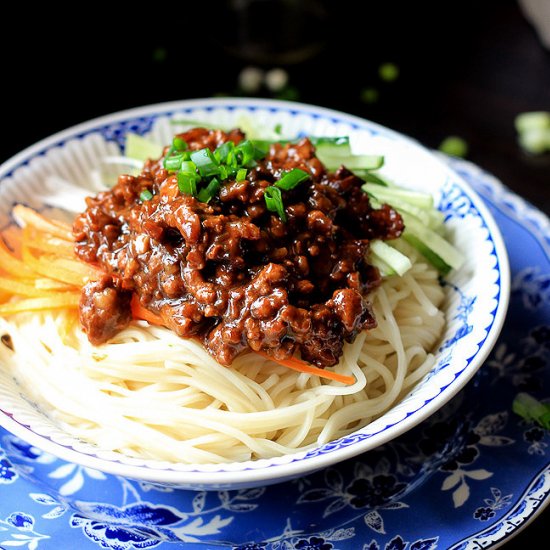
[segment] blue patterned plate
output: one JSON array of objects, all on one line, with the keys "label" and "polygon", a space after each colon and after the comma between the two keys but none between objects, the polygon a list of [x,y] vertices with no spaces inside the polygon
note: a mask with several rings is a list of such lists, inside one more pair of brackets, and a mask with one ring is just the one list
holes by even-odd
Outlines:
[{"label": "blue patterned plate", "polygon": [[473,165],[455,160],[448,162],[474,187],[494,215],[508,246],[513,282],[509,316],[494,350],[474,379],[448,404],[410,432],[376,450],[300,479],[272,486],[230,491],[198,492],[169,489],[105,474],[57,459],[0,430],[0,547],[51,550],[62,548],[129,550],[147,548],[173,548],[168,542],[185,541],[189,549],[237,548],[241,550],[329,550],[334,549],[407,550],[495,548],[511,537],[550,502],[550,433],[512,413],[512,400],[522,390],[541,400],[550,399],[550,223],[548,218]]}]

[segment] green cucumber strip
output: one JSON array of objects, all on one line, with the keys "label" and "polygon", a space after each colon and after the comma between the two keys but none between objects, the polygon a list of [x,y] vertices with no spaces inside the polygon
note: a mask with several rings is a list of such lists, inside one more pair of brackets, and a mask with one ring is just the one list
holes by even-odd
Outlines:
[{"label": "green cucumber strip", "polygon": [[376,258],[383,261],[386,265],[390,267],[393,272],[401,276],[405,274],[412,266],[412,264],[409,258],[385,242],[380,240],[373,240],[370,244],[371,254]]},{"label": "green cucumber strip", "polygon": [[404,212],[402,215],[405,225],[404,237],[408,233],[416,237],[446,264],[452,268],[458,269],[462,264],[464,259],[461,253],[450,243],[444,238],[432,230],[421,220]]},{"label": "green cucumber strip", "polygon": [[126,156],[143,162],[149,159],[157,159],[161,157],[163,152],[163,147],[149,139],[143,137],[137,134],[131,133],[126,134],[125,153]]},{"label": "green cucumber strip", "polygon": [[434,204],[433,197],[429,194],[396,187],[387,188],[379,185],[372,185],[366,184],[361,187],[367,193],[381,202],[393,205],[394,200],[400,200],[424,209],[434,209]]},{"label": "green cucumber strip", "polygon": [[383,260],[377,256],[371,253],[369,260],[370,264],[378,268],[379,272],[382,277],[386,277],[396,275],[396,272]]},{"label": "green cucumber strip", "polygon": [[443,275],[447,275],[451,271],[452,267],[443,260],[421,241],[419,238],[405,230],[402,236],[402,238],[415,248]]},{"label": "green cucumber strip", "polygon": [[362,169],[355,169],[354,172],[359,178],[363,179],[366,183],[370,183],[386,187],[390,186],[388,182],[370,171]]},{"label": "green cucumber strip", "polygon": [[[425,221],[429,228],[440,234],[443,232],[445,215],[435,208],[429,209],[424,209],[404,201],[393,198],[390,206],[400,213],[408,213],[416,217]],[[373,197],[371,199],[371,205],[376,208],[380,208],[383,203]]]},{"label": "green cucumber strip", "polygon": [[316,153],[318,157],[322,160],[324,158],[345,160],[353,156],[352,155],[351,148],[349,144],[349,141],[338,144],[332,143],[325,141],[321,141],[316,144]]}]

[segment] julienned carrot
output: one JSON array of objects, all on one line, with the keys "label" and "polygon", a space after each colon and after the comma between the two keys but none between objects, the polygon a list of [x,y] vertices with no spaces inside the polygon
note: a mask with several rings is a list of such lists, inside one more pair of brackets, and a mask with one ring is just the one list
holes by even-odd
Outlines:
[{"label": "julienned carrot", "polygon": [[16,295],[34,297],[42,297],[45,295],[45,291],[36,287],[33,283],[33,281],[20,280],[16,280],[0,276],[0,290],[1,290],[11,295]]},{"label": "julienned carrot", "polygon": [[20,220],[26,225],[35,228],[39,231],[47,233],[67,241],[73,241],[74,239],[70,226],[61,222],[50,220],[31,208],[19,204],[14,207],[12,211],[16,218]]},{"label": "julienned carrot", "polygon": [[80,297],[80,292],[64,292],[62,293],[57,293],[42,297],[31,298],[0,304],[0,315],[8,315],[22,312],[64,308],[78,308]]},{"label": "julienned carrot", "polygon": [[33,255],[27,246],[23,245],[22,251],[23,261],[39,275],[57,280],[79,288],[81,288],[87,281],[84,275],[69,270],[65,268],[61,268],[56,264],[56,257],[43,255],[39,257]]},{"label": "julienned carrot", "polygon": [[21,260],[14,255],[7,247],[2,238],[0,238],[0,267],[6,272],[18,278],[25,277],[31,278],[36,276],[35,272]]},{"label": "julienned carrot", "polygon": [[144,320],[148,322],[153,325],[161,326],[165,326],[163,319],[159,315],[152,312],[145,308],[140,302],[139,298],[134,294],[131,300],[131,307],[132,317],[135,319]]},{"label": "julienned carrot", "polygon": [[28,246],[34,249],[55,254],[71,258],[74,254],[74,241],[70,241],[54,236],[41,233],[27,226],[24,229],[24,239]]},{"label": "julienned carrot", "polygon": [[350,385],[356,382],[354,377],[337,373],[324,369],[316,367],[305,362],[294,358],[283,360],[276,359],[264,352],[260,351],[256,351],[256,353],[283,366],[299,372],[318,376],[323,378],[340,382],[347,385]]}]

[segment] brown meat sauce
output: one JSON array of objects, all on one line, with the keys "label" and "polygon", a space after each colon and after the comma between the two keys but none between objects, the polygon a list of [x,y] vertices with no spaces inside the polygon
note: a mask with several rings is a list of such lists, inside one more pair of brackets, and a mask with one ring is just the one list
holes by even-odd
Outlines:
[{"label": "brown meat sauce", "polygon": [[[142,306],[161,317],[165,325],[182,337],[199,338],[212,356],[225,366],[248,347],[282,360],[299,351],[303,360],[321,367],[337,364],[345,341],[352,341],[359,331],[376,326],[367,295],[381,282],[378,270],[365,261],[371,238],[390,239],[398,237],[404,228],[401,218],[389,205],[375,210],[361,187],[363,181],[343,167],[329,174],[315,155],[315,148],[307,138],[296,144],[273,144],[268,155],[249,170],[246,181],[226,181],[217,196],[207,204],[179,191],[175,175],[164,170],[162,160],[146,162],[140,176],[121,175],[115,187],[87,200],[87,208],[74,222],[77,255],[84,261],[100,265],[107,274],[104,280],[90,283],[83,288],[80,309],[81,323],[91,342],[98,345],[114,335],[131,321],[130,299],[133,294],[139,298]],[[284,223],[277,214],[267,211],[263,190],[280,178],[282,173],[296,167],[309,172],[310,179],[282,195],[288,220]],[[180,135],[194,151],[207,146],[213,150],[227,139],[237,143],[245,137],[240,131],[223,132],[197,128]],[[138,196],[147,188],[154,198],[142,202]]]}]

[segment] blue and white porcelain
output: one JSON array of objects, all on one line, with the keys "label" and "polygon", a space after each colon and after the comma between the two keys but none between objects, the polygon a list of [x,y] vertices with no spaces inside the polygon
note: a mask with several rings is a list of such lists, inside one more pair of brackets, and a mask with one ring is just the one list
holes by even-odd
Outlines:
[{"label": "blue and white porcelain", "polygon": [[[138,480],[144,486],[124,481],[120,488],[124,497],[114,508],[87,503],[82,510],[83,517],[93,516],[100,524],[74,519],[82,531],[102,530],[99,525],[115,516],[158,514],[158,536],[185,536],[188,522],[201,533],[207,529],[221,531],[225,524],[233,521],[233,513],[256,509],[266,485],[298,478],[293,488],[305,483],[303,476],[337,464],[395,439],[438,411],[465,386],[486,359],[500,333],[508,305],[510,284],[508,257],[501,233],[486,205],[468,183],[453,168],[414,141],[385,128],[353,116],[303,104],[252,99],[202,99],[141,108],[98,119],[57,134],[20,153],[0,168],[0,224],[8,223],[11,204],[18,201],[39,208],[47,201],[48,189],[44,182],[47,175],[56,175],[86,189],[93,189],[92,173],[106,156],[119,155],[127,132],[135,132],[167,144],[178,127],[190,120],[221,127],[250,125],[268,131],[279,125],[287,138],[303,135],[349,136],[356,151],[385,156],[382,174],[400,185],[431,192],[444,215],[450,238],[465,256],[464,265],[445,280],[446,329],[436,353],[436,366],[403,400],[378,419],[350,435],[311,450],[271,459],[216,465],[187,465],[132,458],[97,447],[67,435],[26,399],[9,373],[0,368],[0,425],[28,445],[19,444],[23,454],[37,454],[41,468],[46,452],[70,463],[53,477],[72,471],[64,482],[71,488],[91,477],[98,488],[106,474]],[[352,495],[355,487],[362,494],[359,486],[374,482],[373,493],[384,499],[400,495],[406,484],[393,475],[391,462],[370,463],[377,451],[348,478],[327,479],[327,487],[323,491],[300,497],[306,506],[326,507],[319,520],[349,507],[360,510],[374,503]],[[174,507],[145,513],[149,495],[159,493],[147,483],[156,483],[175,488],[202,490],[244,490],[232,497],[220,492],[219,503],[213,494],[198,493],[190,510],[177,513]],[[422,473],[437,466],[429,455],[423,460]],[[364,522],[383,521],[379,511]],[[152,488],[144,497],[138,496],[143,487]],[[218,510],[207,519],[204,510]],[[14,449],[8,437],[7,451]],[[538,276],[532,272],[530,283]]]},{"label": "blue and white porcelain", "polygon": [[468,550],[497,547],[510,539],[550,503],[550,433],[512,413],[512,403],[518,392],[527,392],[541,401],[550,401],[550,220],[478,168],[464,161],[447,161],[479,193],[497,221],[509,249],[513,285],[509,313],[500,336],[490,356],[470,383],[440,410],[412,430],[377,449],[300,479],[272,486],[230,491],[192,491],[176,490],[107,474],[59,459],[0,428],[0,547],[34,550],[80,549],[85,550],[129,550],[151,548],[170,550],[178,540],[189,550],[230,548],[234,550],[431,550],[436,549]]}]

